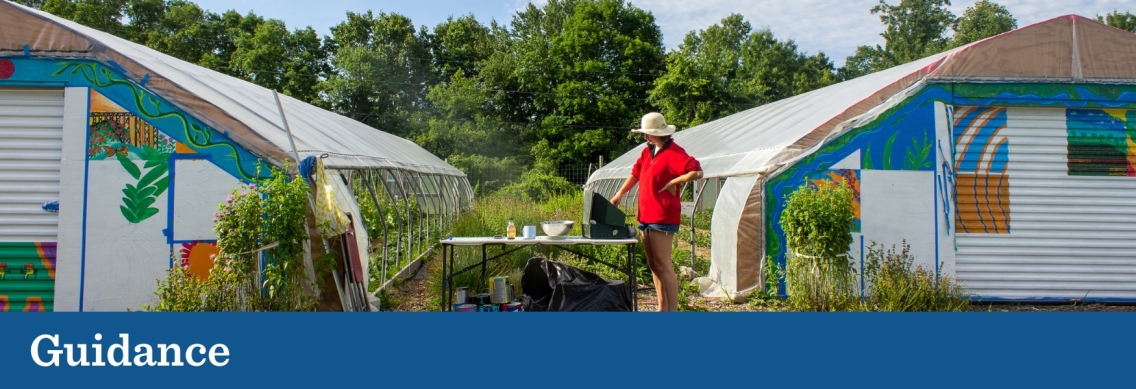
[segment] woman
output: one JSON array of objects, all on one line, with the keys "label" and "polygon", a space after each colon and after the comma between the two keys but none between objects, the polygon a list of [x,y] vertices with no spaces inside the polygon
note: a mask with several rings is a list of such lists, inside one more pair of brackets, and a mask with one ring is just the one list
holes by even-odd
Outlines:
[{"label": "woman", "polygon": [[632,169],[631,175],[611,200],[612,204],[619,205],[624,195],[635,185],[639,183],[638,210],[637,218],[643,237],[643,244],[648,265],[652,273],[657,294],[659,311],[677,311],[678,282],[673,267],[671,257],[674,234],[678,232],[681,221],[681,200],[677,194],[681,184],[703,178],[699,162],[688,154],[671,139],[675,126],[667,125],[662,114],[652,112],[642,117],[641,128],[631,131],[643,133],[648,143]]}]

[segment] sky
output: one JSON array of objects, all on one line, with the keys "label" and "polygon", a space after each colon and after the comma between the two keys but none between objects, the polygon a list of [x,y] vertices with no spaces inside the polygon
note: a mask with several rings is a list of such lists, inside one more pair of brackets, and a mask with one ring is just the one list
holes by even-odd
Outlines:
[{"label": "sky", "polygon": [[[883,44],[883,39],[878,35],[883,29],[878,16],[870,14],[870,9],[879,2],[872,0],[630,0],[631,5],[652,12],[664,35],[664,45],[669,50],[676,48],[688,32],[702,30],[720,21],[731,13],[739,13],[756,28],[769,28],[778,39],[793,39],[801,51],[811,54],[823,52],[838,66],[842,66],[846,57],[852,54],[857,46]],[[529,4],[528,0],[316,0],[191,0],[207,10],[219,13],[232,9],[244,14],[250,11],[265,17],[283,20],[290,29],[312,26],[321,36],[330,34],[330,27],[346,19],[346,12],[395,12],[407,16],[417,25],[432,28],[449,17],[471,14],[486,25],[491,19],[503,24],[510,22],[514,14]],[[993,0],[1009,9],[1020,27],[1067,14],[1076,14],[1091,18],[1117,10],[1136,12],[1136,3],[1131,0]],[[959,17],[977,0],[954,0],[949,9]],[[890,4],[898,4],[899,0],[886,0]],[[543,4],[546,0],[535,0],[536,5]]]}]

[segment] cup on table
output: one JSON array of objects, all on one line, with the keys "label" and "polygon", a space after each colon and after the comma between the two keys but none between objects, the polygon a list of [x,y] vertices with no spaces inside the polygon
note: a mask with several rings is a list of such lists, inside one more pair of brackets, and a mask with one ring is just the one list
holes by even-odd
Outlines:
[{"label": "cup on table", "polygon": [[532,225],[527,225],[523,227],[523,238],[526,239],[535,239],[536,235],[536,226]]}]

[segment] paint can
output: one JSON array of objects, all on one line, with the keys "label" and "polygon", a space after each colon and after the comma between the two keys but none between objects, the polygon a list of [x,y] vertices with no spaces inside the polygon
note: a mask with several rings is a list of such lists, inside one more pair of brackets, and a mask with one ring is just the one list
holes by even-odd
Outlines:
[{"label": "paint can", "polygon": [[455,294],[455,302],[460,304],[464,304],[468,302],[468,287],[457,287]]},{"label": "paint can", "polygon": [[459,303],[461,304],[454,304],[454,311],[457,312],[473,312],[476,310],[477,306],[473,304]]},{"label": "paint can", "polygon": [[502,311],[505,312],[519,312],[521,309],[521,303],[516,302],[512,302],[512,303],[503,304],[502,307]]},{"label": "paint can", "polygon": [[490,291],[490,302],[494,304],[502,304],[508,302],[508,277],[498,276],[500,277],[491,277],[489,281]]}]

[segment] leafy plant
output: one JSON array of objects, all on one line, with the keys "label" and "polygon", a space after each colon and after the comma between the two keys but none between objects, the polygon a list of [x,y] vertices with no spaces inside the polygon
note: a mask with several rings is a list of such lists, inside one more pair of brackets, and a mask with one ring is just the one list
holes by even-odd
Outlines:
[{"label": "leafy plant", "polygon": [[[305,292],[311,281],[305,274],[303,262],[304,241],[308,239],[306,224],[309,188],[302,180],[292,179],[281,170],[273,169],[271,177],[256,184],[249,184],[240,190],[236,190],[220,205],[214,219],[214,229],[218,236],[217,246],[220,250],[206,279],[200,280],[187,272],[189,264],[185,262],[169,271],[165,280],[160,281],[157,295],[159,303],[144,308],[154,311],[298,311],[315,309],[315,300],[311,293]],[[322,258],[316,262],[319,271],[326,271],[327,261]]]},{"label": "leafy plant", "polygon": [[781,226],[785,234],[789,253],[784,273],[789,298],[788,303],[793,309],[826,311],[857,309],[858,297],[855,292],[855,273],[846,254],[852,241],[851,224],[854,218],[852,190],[829,182],[812,187],[805,185],[791,193],[781,216]]},{"label": "leafy plant", "polygon": [[867,292],[867,303],[871,309],[882,311],[966,311],[969,306],[969,293],[951,277],[941,273],[940,269],[927,269],[920,265],[915,264],[915,259],[910,252],[910,247],[904,240],[898,253],[894,245],[885,251],[882,246],[873,241],[866,250],[865,274],[869,288]]}]

